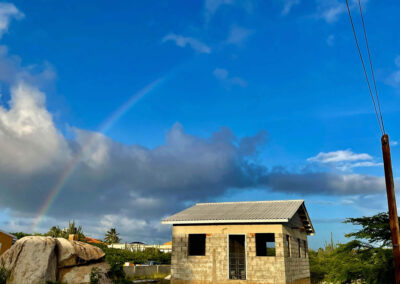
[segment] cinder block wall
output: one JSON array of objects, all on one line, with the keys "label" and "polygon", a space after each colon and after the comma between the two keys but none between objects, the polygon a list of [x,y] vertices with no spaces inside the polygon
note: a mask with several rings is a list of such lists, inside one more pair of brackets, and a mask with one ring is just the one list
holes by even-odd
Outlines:
[{"label": "cinder block wall", "polygon": [[[303,241],[307,241],[307,234],[298,230],[293,230],[286,226],[283,226],[283,237],[286,238],[286,234],[290,236],[290,257],[288,257],[288,249],[285,241],[285,271],[286,275],[287,283],[300,284],[306,284],[310,283],[310,278],[309,259],[308,252],[305,250]],[[298,257],[298,239],[302,240],[300,250],[301,258]]]},{"label": "cinder block wall", "polygon": [[[293,234],[294,238],[306,239],[307,235],[296,230],[290,232],[284,228],[279,224],[271,225],[233,225],[189,226],[173,226],[172,238],[173,242],[172,250],[171,271],[173,283],[245,283],[269,283],[273,284],[296,283],[309,283],[309,277],[308,258],[300,259],[295,256],[296,247],[292,245],[292,257],[287,259],[287,250],[284,239],[286,234]],[[247,276],[246,281],[234,280],[229,280],[228,271],[228,234],[244,234],[246,237],[246,266]],[[275,233],[276,257],[256,256],[255,239],[255,233]],[[188,256],[188,234],[207,234],[206,239],[206,256]]]}]

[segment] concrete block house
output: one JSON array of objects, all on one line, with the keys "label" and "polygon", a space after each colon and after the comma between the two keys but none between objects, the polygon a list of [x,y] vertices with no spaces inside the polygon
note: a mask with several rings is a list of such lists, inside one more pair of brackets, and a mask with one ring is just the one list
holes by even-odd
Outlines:
[{"label": "concrete block house", "polygon": [[286,201],[233,202],[217,203],[201,203],[173,215],[163,220],[162,224],[172,224],[172,244],[171,283],[273,283],[310,284],[310,278],[307,237],[315,233],[303,200]]}]

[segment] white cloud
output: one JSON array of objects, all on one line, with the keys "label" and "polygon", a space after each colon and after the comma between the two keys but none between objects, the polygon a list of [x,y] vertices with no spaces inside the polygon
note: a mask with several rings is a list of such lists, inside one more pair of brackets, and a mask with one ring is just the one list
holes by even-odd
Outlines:
[{"label": "white cloud", "polygon": [[[345,2],[337,0],[318,0],[316,1],[317,5],[317,12],[316,17],[324,20],[328,23],[332,23],[336,22],[339,18],[341,16],[346,13],[347,13],[347,7]],[[351,10],[359,8],[358,7],[357,0],[350,0],[349,6],[350,5]],[[362,4],[364,4],[369,0],[361,0]]]},{"label": "white cloud", "polygon": [[357,154],[353,152],[350,150],[341,150],[337,151],[325,153],[326,152],[320,152],[317,156],[306,159],[310,162],[329,163],[334,163],[351,161],[366,160],[372,160],[372,156],[368,154],[363,153],[361,154]]},{"label": "white cloud", "polygon": [[231,29],[228,37],[226,41],[226,43],[231,44],[241,45],[248,37],[254,33],[254,31],[252,30],[241,27],[236,26]]},{"label": "white cloud", "polygon": [[46,62],[42,64],[32,64],[27,66],[22,64],[22,59],[15,55],[8,55],[8,49],[5,45],[0,45],[0,81],[5,83],[9,85],[15,85],[19,82],[24,82],[29,85],[34,86],[41,88],[49,85],[49,83],[53,82],[56,77],[56,73],[53,67],[50,63]]},{"label": "white cloud", "polygon": [[226,5],[231,5],[233,4],[233,0],[205,0],[204,5],[204,11],[205,21],[208,22],[210,21],[212,17],[221,6]]},{"label": "white cloud", "polygon": [[382,166],[383,164],[384,163],[372,162],[368,161],[370,162],[365,162],[347,163],[343,163],[342,165],[338,165],[337,167],[339,170],[346,171],[350,170],[354,168],[365,167],[373,167]]},{"label": "white cloud", "polygon": [[21,82],[11,89],[11,99],[9,103],[10,109],[0,106],[0,148],[2,152],[0,160],[0,167],[3,171],[27,173],[37,171],[49,166],[58,159],[69,159],[69,153],[66,142],[56,129],[53,122],[51,114],[45,108],[45,95],[35,88]]},{"label": "white cloud", "polygon": [[396,88],[400,88],[400,55],[398,55],[395,59],[394,61],[395,65],[398,69],[392,72],[385,81],[386,83],[387,84],[391,86]]},{"label": "white cloud", "polygon": [[340,3],[327,9],[323,11],[322,10],[321,17],[329,23],[336,22],[339,16],[340,15],[346,11],[346,6],[342,3]]},{"label": "white cloud", "polygon": [[390,145],[393,146],[397,146],[399,143],[400,142],[394,140],[390,142]]},{"label": "white cloud", "polygon": [[229,76],[229,72],[225,69],[221,68],[217,68],[213,71],[213,75],[219,80],[224,83],[226,87],[230,87],[234,85],[245,87],[247,86],[247,82],[241,78],[236,76],[232,77]]},{"label": "white cloud", "polygon": [[0,38],[8,31],[9,25],[12,19],[16,19],[18,20],[23,18],[24,14],[17,9],[14,4],[10,3],[0,3]]},{"label": "white cloud", "polygon": [[348,149],[349,150],[342,150],[331,152],[321,152],[316,156],[308,158],[307,161],[322,164],[326,164],[330,166],[333,166],[340,170],[345,171],[360,167],[370,167],[381,166],[383,163],[378,163],[373,161],[373,157],[368,154],[364,153],[359,154],[355,153]]},{"label": "white cloud", "polygon": [[76,128],[72,128],[76,136],[76,142],[84,149],[82,159],[85,163],[91,167],[95,168],[100,167],[106,164],[109,160],[109,153],[112,142],[109,138],[100,133],[86,131]]},{"label": "white cloud", "polygon": [[298,5],[299,3],[300,5],[300,0],[286,0],[284,4],[284,6],[281,12],[282,15],[288,15],[294,6]]},{"label": "white cloud", "polygon": [[182,47],[190,46],[191,48],[197,52],[202,53],[207,53],[205,54],[211,53],[211,48],[202,42],[194,38],[190,37],[186,37],[172,33],[171,33],[167,35],[162,39],[162,42],[173,41],[177,46]]}]

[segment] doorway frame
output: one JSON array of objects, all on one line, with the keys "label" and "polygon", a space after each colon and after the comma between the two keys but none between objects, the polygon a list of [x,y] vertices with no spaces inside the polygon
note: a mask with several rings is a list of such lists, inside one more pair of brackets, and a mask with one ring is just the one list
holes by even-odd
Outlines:
[{"label": "doorway frame", "polygon": [[[246,281],[248,280],[247,273],[247,241],[246,234],[244,233],[240,234],[229,234],[228,232],[227,237],[227,274],[228,280]],[[244,236],[244,245],[245,263],[245,279],[230,279],[230,266],[229,251],[230,253],[229,246],[229,237],[232,235],[232,236],[236,235],[240,235]]]}]

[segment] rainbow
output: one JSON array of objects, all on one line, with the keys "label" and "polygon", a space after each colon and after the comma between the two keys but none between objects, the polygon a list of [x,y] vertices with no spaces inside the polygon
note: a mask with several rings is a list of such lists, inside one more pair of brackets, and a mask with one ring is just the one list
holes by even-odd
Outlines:
[{"label": "rainbow", "polygon": [[[43,219],[46,215],[49,210],[63,187],[70,177],[74,172],[78,165],[81,161],[88,150],[93,146],[96,141],[96,136],[93,135],[81,149],[78,153],[67,166],[64,171],[60,176],[55,184],[50,191],[50,192],[46,199],[40,208],[36,217],[34,220],[32,228],[32,233],[37,231]],[[146,95],[150,93],[157,87],[166,81],[167,75],[152,82],[143,88],[133,95],[123,104],[106,119],[99,127],[98,132],[103,133],[107,132],[121,117],[125,114],[142,98]]]}]

